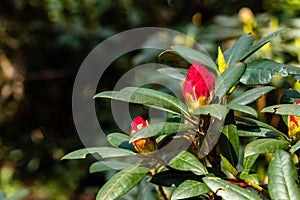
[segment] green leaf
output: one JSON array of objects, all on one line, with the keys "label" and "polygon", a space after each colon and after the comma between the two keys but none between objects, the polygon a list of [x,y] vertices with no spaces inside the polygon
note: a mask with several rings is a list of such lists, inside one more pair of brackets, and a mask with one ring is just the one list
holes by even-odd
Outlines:
[{"label": "green leaf", "polygon": [[296,151],[300,149],[300,139],[298,142],[291,147],[290,151],[291,153],[295,153]]},{"label": "green leaf", "polygon": [[122,196],[128,192],[142,180],[146,175],[149,170],[150,169],[148,169],[144,167],[140,167],[139,165],[135,165],[121,171],[116,174],[107,182],[104,185],[99,191],[96,197],[97,200],[104,200],[102,199],[108,200],[112,200],[120,198]]},{"label": "green leaf", "polygon": [[29,190],[27,189],[23,189],[19,191],[17,191],[10,196],[4,199],[7,200],[17,200],[24,199],[24,197],[25,197],[29,194]]},{"label": "green leaf", "polygon": [[206,186],[206,184],[196,181],[192,180],[186,180],[177,187],[172,193],[171,200],[182,199],[184,199],[199,196],[207,193],[211,190]]},{"label": "green leaf", "polygon": [[173,68],[162,68],[158,70],[161,73],[168,75],[168,76],[183,82],[185,80],[187,73],[187,69]]},{"label": "green leaf", "polygon": [[217,195],[222,197],[225,200],[260,200],[260,198],[255,194],[251,192],[250,191],[235,185],[231,184],[228,182],[220,178],[214,177],[207,177],[203,178],[204,183]]},{"label": "green leaf", "polygon": [[196,115],[200,115],[200,114],[204,115],[208,115],[209,114],[214,117],[215,117],[220,120],[224,119],[226,115],[227,111],[226,106],[218,104],[213,104],[209,105],[204,105],[197,109],[194,113]]},{"label": "green leaf", "polygon": [[253,155],[259,154],[270,153],[275,151],[279,149],[284,149],[289,147],[290,143],[289,141],[273,139],[259,139],[254,141],[253,141],[246,145],[245,149],[245,153],[244,157],[247,157]]},{"label": "green leaf", "polygon": [[218,72],[218,68],[212,58],[205,52],[204,53],[200,51],[195,50],[184,46],[175,45],[170,47],[190,63],[192,64],[193,63],[196,61],[200,64],[207,67],[211,68],[214,72]]},{"label": "green leaf", "polygon": [[298,200],[300,197],[300,191],[297,184],[298,176],[296,168],[291,157],[287,152],[280,150],[279,150],[274,153],[273,158],[269,165],[268,172],[268,179],[269,181],[268,186],[270,195],[272,199],[277,200],[287,199],[290,200]]},{"label": "green leaf", "polygon": [[236,166],[238,162],[239,152],[239,147],[240,147],[236,124],[235,123],[234,115],[233,111],[230,111],[226,117],[224,126],[223,127],[221,132],[222,132],[219,139],[220,149],[222,156],[226,158],[232,165]]},{"label": "green leaf", "polygon": [[147,138],[155,136],[166,135],[170,135],[179,132],[190,130],[194,128],[193,126],[180,123],[170,122],[161,122],[157,123],[151,124],[141,129],[134,133],[129,142],[131,143],[136,140],[143,138]]},{"label": "green leaf", "polygon": [[107,139],[110,144],[114,147],[127,149],[130,150],[134,150],[133,145],[129,143],[130,137],[131,136],[121,133],[110,133],[107,135]]},{"label": "green leaf", "polygon": [[231,67],[237,62],[241,61],[244,56],[248,51],[254,40],[254,39],[253,35],[247,34],[249,35],[243,35],[236,41],[234,45],[224,52],[224,56],[228,67],[230,68]]},{"label": "green leaf", "polygon": [[74,151],[66,155],[62,158],[62,160],[67,159],[85,159],[88,154],[94,154],[94,153],[99,155],[103,158],[122,157],[132,156],[136,155],[135,153],[129,150],[111,147],[92,147],[90,148],[86,148]]},{"label": "green leaf", "polygon": [[250,128],[249,126],[249,129],[245,130],[238,130],[238,135],[241,137],[276,137],[280,136],[279,134],[271,130],[265,128],[255,127]]},{"label": "green leaf", "polygon": [[286,28],[285,28],[280,30],[279,30],[261,39],[255,43],[249,48],[248,48],[246,53],[242,56],[241,61],[245,60],[247,58],[259,49],[264,45],[270,41],[279,34],[280,34],[290,29]]},{"label": "green leaf", "polygon": [[237,169],[233,166],[232,165],[227,159],[226,157],[225,157],[221,154],[220,153],[221,159],[224,165],[230,173],[236,177],[238,174],[239,173]]},{"label": "green leaf", "polygon": [[170,166],[175,169],[185,171],[190,171],[196,174],[197,175],[201,175],[206,174],[208,173],[206,167],[200,162],[196,156],[189,152],[185,151],[184,151],[180,153],[169,162],[169,166]]},{"label": "green leaf", "polygon": [[257,118],[258,114],[257,116],[257,111],[254,109],[252,107],[238,104],[229,104],[228,103],[227,108],[230,109],[244,113],[248,114]]},{"label": "green leaf", "polygon": [[[130,167],[128,166],[132,166],[132,164],[127,163],[123,161],[113,160],[107,160],[105,161],[95,162],[91,164],[89,168],[89,172],[92,173],[101,172],[111,170],[120,170]],[[133,163],[137,163],[139,161],[137,160]]]},{"label": "green leaf", "polygon": [[298,66],[289,65],[285,65],[285,69],[286,69],[289,75],[300,75],[300,67]]},{"label": "green leaf", "polygon": [[287,115],[300,116],[300,105],[294,104],[278,104],[280,105],[275,105],[263,108],[261,111],[262,112],[266,112],[276,114],[283,115]]},{"label": "green leaf", "polygon": [[286,65],[279,63],[277,63],[271,60],[267,59],[260,59],[262,60],[257,60],[247,64],[247,67],[245,72],[242,77],[241,76],[240,82],[246,85],[253,85],[266,84],[270,84],[272,79],[275,74],[278,74],[284,77],[288,75],[287,70],[283,67]]},{"label": "green leaf", "polygon": [[270,86],[266,86],[264,87],[254,88],[247,91],[241,94],[237,97],[233,99],[229,102],[229,105],[238,104],[242,105],[246,105],[255,101],[261,97],[263,95],[275,89],[275,87]]},{"label": "green leaf", "polygon": [[271,130],[277,133],[283,138],[287,139],[288,141],[289,137],[283,133],[272,126],[263,122],[262,122],[258,120],[253,119],[245,117],[238,117],[238,118],[247,122],[253,125],[254,125],[264,128]]},{"label": "green leaf", "polygon": [[231,67],[226,69],[222,74],[217,77],[216,81],[215,96],[219,98],[217,99],[220,99],[238,82],[240,78],[243,74],[245,70],[246,66],[244,63],[237,63],[237,64]]},{"label": "green leaf", "polygon": [[254,165],[259,155],[257,154],[255,155],[244,157],[243,162],[243,172],[244,172],[248,173],[253,165]]},{"label": "green leaf", "polygon": [[175,97],[171,95],[158,91],[150,89],[144,88],[129,87],[125,88],[120,91],[108,91],[102,92],[94,96],[94,98],[108,98],[132,103],[141,104],[158,109],[166,111],[177,114],[181,114],[181,111],[184,115],[189,116],[187,109],[185,104]]}]

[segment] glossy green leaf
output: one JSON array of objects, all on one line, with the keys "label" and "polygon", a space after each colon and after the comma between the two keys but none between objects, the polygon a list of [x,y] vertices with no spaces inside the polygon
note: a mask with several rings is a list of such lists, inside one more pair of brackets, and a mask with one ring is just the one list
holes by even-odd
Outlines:
[{"label": "glossy green leaf", "polygon": [[[113,160],[112,159],[110,160],[100,161],[92,163],[89,168],[89,172],[92,173],[101,172],[111,170],[121,170],[127,168],[131,166],[132,165],[123,161]],[[139,161],[137,160],[134,162],[136,163]]]},{"label": "glossy green leaf", "polygon": [[130,137],[131,136],[121,133],[117,133],[118,132],[114,133],[111,133],[107,135],[107,139],[110,144],[114,147],[127,149],[132,150],[134,149],[132,145],[132,144],[129,143]]},{"label": "glossy green leaf", "polygon": [[300,75],[300,67],[299,66],[289,65],[285,65],[285,69],[286,69],[289,75]]},{"label": "glossy green leaf", "polygon": [[245,70],[246,66],[244,63],[237,63],[237,64],[231,67],[226,69],[222,74],[217,77],[216,81],[215,96],[219,99],[220,99],[238,82],[240,78],[243,74]]},{"label": "glossy green leaf", "polygon": [[300,149],[300,140],[298,141],[297,142],[297,143],[292,146],[290,150],[291,153],[295,153],[296,151]]},{"label": "glossy green leaf", "polygon": [[182,199],[183,199],[200,196],[200,195],[208,193],[210,190],[206,185],[206,184],[196,181],[192,180],[187,180],[182,183],[173,191],[171,196],[171,200]]},{"label": "glossy green leaf", "polygon": [[188,65],[188,62],[174,51],[172,50],[165,50],[167,51],[163,51],[160,55],[159,53],[158,60],[159,58],[159,63],[165,64],[169,66],[183,67],[187,67],[185,66]]},{"label": "glossy green leaf", "polygon": [[220,148],[220,152],[231,164],[232,165],[236,166],[238,162],[239,152],[239,147],[240,147],[238,134],[237,129],[235,122],[234,115],[233,111],[230,111],[226,117],[224,126],[223,127],[221,131],[222,133],[220,136],[219,140]]},{"label": "glossy green leaf", "polygon": [[280,136],[279,134],[271,130],[265,128],[257,127],[250,127],[252,128],[248,127],[250,128],[246,130],[238,130],[238,135],[241,137],[276,137]]},{"label": "glossy green leaf", "polygon": [[271,130],[279,134],[282,138],[289,139],[289,137],[283,133],[272,126],[263,122],[262,122],[258,120],[253,119],[245,117],[238,117],[239,119],[247,122],[253,125],[254,125],[264,128]]},{"label": "glossy green leaf", "polygon": [[232,165],[228,160],[228,159],[221,154],[220,153],[221,159],[224,165],[227,169],[232,175],[237,176],[238,174],[238,170],[233,166]]},{"label": "glossy green leaf", "polygon": [[185,80],[187,73],[187,69],[171,68],[164,68],[157,70],[161,73],[168,75],[168,76],[183,82]]},{"label": "glossy green leaf", "polygon": [[216,72],[218,71],[218,69],[215,63],[211,57],[205,52],[204,53],[200,51],[195,50],[184,46],[175,45],[175,46],[170,47],[190,63],[192,64],[193,63],[196,61],[200,64],[202,65],[210,68]]},{"label": "glossy green leaf", "polygon": [[242,56],[241,61],[245,60],[247,58],[259,49],[264,45],[269,42],[275,37],[279,34],[280,34],[290,29],[286,28],[283,28],[285,29],[281,29],[261,39],[255,43],[249,48],[247,49],[246,53]]},{"label": "glossy green leaf", "polygon": [[257,153],[256,155],[252,155],[250,156],[244,157],[243,162],[243,172],[244,172],[248,173],[253,165],[254,165],[259,155]]},{"label": "glossy green leaf", "polygon": [[297,184],[298,176],[296,168],[292,159],[290,155],[286,152],[282,150],[279,150],[274,153],[273,158],[269,165],[268,172],[268,186],[270,195],[272,199],[277,200],[287,199],[288,200],[298,200],[300,197],[300,192],[299,188]]},{"label": "glossy green leaf", "polygon": [[97,154],[104,158],[120,157],[133,156],[135,155],[135,153],[129,150],[111,147],[92,147],[90,148],[86,148],[74,151],[66,155],[62,158],[62,160],[67,159],[85,159],[88,154]]},{"label": "glossy green leaf", "polygon": [[141,129],[134,133],[129,142],[131,143],[136,140],[143,138],[147,138],[155,136],[166,135],[170,135],[179,132],[190,130],[194,128],[193,126],[185,124],[172,122],[161,122],[157,123],[151,124]]},{"label": "glossy green leaf", "polygon": [[229,183],[229,182],[217,177],[207,177],[203,178],[204,183],[217,195],[222,197],[225,200],[261,200],[257,195],[241,187]]},{"label": "glossy green leaf", "polygon": [[247,91],[241,94],[237,97],[233,99],[229,102],[229,105],[238,104],[242,105],[246,105],[255,101],[261,97],[263,95],[275,89],[275,87],[270,86],[266,86],[264,87],[254,88]]},{"label": "glossy green leaf", "polygon": [[104,184],[97,194],[96,199],[99,200],[104,200],[102,199],[109,200],[113,200],[117,199],[122,196],[128,192],[142,180],[146,175],[149,170],[150,169],[144,168],[146,167],[141,167],[138,165],[134,165],[119,172],[112,177],[109,181]]},{"label": "glossy green leaf", "polygon": [[279,149],[284,149],[289,147],[290,143],[289,141],[274,139],[269,138],[271,139],[260,139],[253,141],[246,145],[245,150],[245,155],[243,156],[247,157],[252,155],[268,153],[271,153]]},{"label": "glossy green leaf", "polygon": [[229,104],[228,103],[227,108],[230,109],[237,111],[253,116],[257,118],[258,114],[257,116],[257,111],[251,107],[249,106],[237,104]]},{"label": "glossy green leaf", "polygon": [[150,89],[144,88],[128,87],[126,88],[125,88],[120,91],[108,91],[102,92],[94,96],[94,98],[108,98],[132,103],[141,104],[151,107],[177,114],[181,114],[181,111],[184,115],[188,116],[189,115],[185,104],[175,97],[171,95],[158,91]]},{"label": "glossy green leaf", "polygon": [[253,35],[247,34],[249,35],[244,34],[246,35],[242,35],[234,44],[234,45],[224,52],[224,56],[226,61],[226,63],[229,68],[233,66],[233,65],[241,60],[248,51],[254,40],[254,39]]},{"label": "glossy green leaf", "polygon": [[206,115],[211,114],[209,115],[217,118],[217,119],[221,120],[225,118],[227,111],[226,106],[218,104],[213,104],[209,105],[206,105],[202,106],[193,113],[197,115],[203,114],[201,115]]},{"label": "glossy green leaf", "polygon": [[185,151],[184,151],[180,153],[169,162],[169,166],[170,166],[175,169],[185,171],[190,171],[198,175],[208,174],[206,167],[200,162],[196,156],[189,152]]},{"label": "glossy green leaf", "polygon": [[294,104],[278,104],[280,105],[275,105],[263,108],[261,111],[262,112],[266,112],[275,114],[284,115],[289,115],[300,116],[300,105]]},{"label": "glossy green leaf", "polygon": [[257,60],[247,64],[247,67],[245,72],[239,81],[246,85],[252,85],[267,84],[271,83],[272,79],[275,74],[278,74],[284,77],[288,75],[287,71],[284,67],[285,65],[281,63],[277,63],[271,60],[267,59],[260,59],[262,60]]}]

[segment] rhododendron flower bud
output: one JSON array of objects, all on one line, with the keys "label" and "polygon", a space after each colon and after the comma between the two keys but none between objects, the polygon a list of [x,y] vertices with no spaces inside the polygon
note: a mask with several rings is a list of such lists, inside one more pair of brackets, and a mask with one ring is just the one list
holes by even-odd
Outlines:
[{"label": "rhododendron flower bud", "polygon": [[210,73],[208,71],[205,67],[200,65],[198,62],[194,62],[190,67],[187,74],[186,78],[183,84],[182,90],[185,100],[190,112],[193,112],[201,106],[208,104],[209,104],[212,98],[212,95],[214,91],[215,84],[214,80],[214,76]]},{"label": "rhododendron flower bud", "polygon": [[[298,140],[300,139],[300,116],[288,116],[288,132],[289,136],[293,141]],[[295,103],[298,105],[300,105],[300,100],[299,100]]]},{"label": "rhododendron flower bud", "polygon": [[[149,137],[151,138],[143,138],[133,141],[133,145],[135,149],[138,153],[148,153],[153,152],[157,150],[157,145],[156,141],[154,137]],[[130,135],[131,136],[137,131],[143,128],[144,127],[148,126],[148,121],[143,119],[141,116],[137,116],[139,117],[134,118],[131,124],[131,128]]]}]

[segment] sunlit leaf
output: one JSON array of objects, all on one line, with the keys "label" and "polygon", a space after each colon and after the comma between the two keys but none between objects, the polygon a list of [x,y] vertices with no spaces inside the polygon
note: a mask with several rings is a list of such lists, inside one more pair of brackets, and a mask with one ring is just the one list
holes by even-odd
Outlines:
[{"label": "sunlit leaf", "polygon": [[217,73],[218,69],[214,61],[213,60],[206,52],[204,53],[200,51],[183,46],[176,45],[171,47],[176,52],[190,63],[192,64],[193,63],[197,60],[199,64],[210,68]]},{"label": "sunlit leaf", "polygon": [[220,120],[224,119],[226,115],[227,111],[226,106],[218,104],[213,104],[209,105],[206,105],[202,106],[195,111],[194,114],[198,115],[203,114],[201,115],[206,115],[210,114],[211,116],[215,117]]},{"label": "sunlit leaf", "polygon": [[182,199],[184,199],[199,196],[206,193],[210,191],[210,190],[206,185],[206,184],[196,181],[192,180],[186,180],[177,187],[172,193],[171,200]]},{"label": "sunlit leaf", "polygon": [[249,35],[242,35],[234,44],[234,45],[224,52],[224,55],[228,68],[232,67],[235,63],[239,62],[248,51],[254,40],[254,39],[253,35],[247,34]]},{"label": "sunlit leaf", "polygon": [[232,175],[237,176],[238,174],[238,170],[233,166],[232,165],[227,159],[226,157],[225,157],[221,154],[220,153],[221,159],[224,165],[227,169]]},{"label": "sunlit leaf", "polygon": [[229,104],[228,103],[227,108],[237,111],[247,114],[248,114],[257,118],[258,114],[257,116],[257,111],[251,107],[249,106],[237,104]]},{"label": "sunlit leaf", "polygon": [[294,104],[278,104],[280,105],[275,105],[263,108],[261,111],[261,112],[265,112],[277,114],[282,115],[289,115],[300,116],[300,105]]},{"label": "sunlit leaf", "polygon": [[99,200],[104,200],[102,199],[108,200],[112,200],[117,199],[122,196],[128,192],[142,180],[146,175],[149,170],[150,169],[143,167],[138,166],[140,165],[134,165],[119,172],[112,177],[109,181],[104,184],[97,194],[96,199]]},{"label": "sunlit leaf", "polygon": [[284,77],[288,75],[287,71],[284,67],[285,65],[281,63],[277,63],[271,60],[267,59],[260,59],[262,60],[257,60],[250,63],[247,63],[247,67],[245,72],[242,77],[241,76],[240,82],[246,85],[252,85],[267,84],[271,83],[272,77],[276,74],[278,74]]},{"label": "sunlit leaf", "polygon": [[253,155],[245,157],[244,156],[243,163],[243,172],[247,172],[248,173],[253,165],[254,165],[259,155],[257,154]]},{"label": "sunlit leaf", "polygon": [[97,154],[104,158],[120,157],[133,156],[135,155],[135,153],[129,150],[111,147],[92,147],[90,148],[86,148],[74,151],[66,155],[62,158],[62,160],[67,159],[85,159],[88,154]]},{"label": "sunlit leaf", "polygon": [[227,181],[220,179],[222,178],[214,177],[207,177],[203,178],[204,183],[217,195],[220,196],[225,200],[261,200],[257,195],[241,187],[231,184]]},{"label": "sunlit leaf", "polygon": [[196,156],[189,152],[185,151],[184,151],[180,153],[169,162],[169,166],[170,166],[175,169],[185,171],[190,171],[198,175],[208,174],[206,173],[208,173],[206,168],[199,160]]},{"label": "sunlit leaf", "polygon": [[249,90],[245,92],[244,92],[237,97],[233,99],[229,102],[229,105],[235,104],[246,105],[255,101],[261,97],[263,95],[275,89],[275,87],[270,86],[266,86],[264,87],[254,88]]},{"label": "sunlit leaf", "polygon": [[108,98],[132,103],[141,104],[159,109],[173,113],[177,114],[181,114],[181,112],[187,116],[189,115],[189,114],[187,110],[186,105],[177,98],[171,95],[158,91],[150,89],[144,88],[128,87],[126,88],[125,88],[120,91],[108,91],[102,92],[94,96],[94,98]]},{"label": "sunlit leaf", "polygon": [[290,142],[289,141],[274,139],[269,138],[271,139],[259,139],[251,142],[246,145],[245,150],[245,155],[243,156],[247,157],[252,155],[259,154],[270,153],[275,151],[279,149],[283,149],[287,148],[290,144]]},{"label": "sunlit leaf", "polygon": [[222,74],[217,77],[216,81],[215,96],[219,98],[217,99],[220,99],[238,82],[240,78],[243,74],[245,70],[246,66],[244,63],[237,63],[237,64],[231,67],[226,69]]},{"label": "sunlit leaf", "polygon": [[131,136],[121,133],[111,133],[107,135],[107,139],[110,144],[114,147],[124,148],[125,149],[134,150],[133,145],[129,143],[130,137]]},{"label": "sunlit leaf", "polygon": [[227,67],[225,59],[222,51],[220,47],[218,47],[218,56],[217,61],[218,59],[218,65],[219,73],[222,73]]},{"label": "sunlit leaf", "polygon": [[166,135],[174,134],[175,133],[190,130],[194,128],[193,126],[185,124],[172,122],[161,122],[157,123],[151,124],[141,129],[134,133],[129,142],[131,143],[136,140],[143,138],[147,138],[155,136]]},{"label": "sunlit leaf", "polygon": [[300,139],[298,142],[291,147],[290,151],[291,153],[295,153],[296,151],[300,149]]},{"label": "sunlit leaf", "polygon": [[282,150],[279,150],[274,153],[273,158],[269,165],[268,172],[268,182],[269,180],[268,186],[270,195],[272,199],[277,200],[287,199],[292,200],[298,200],[300,197],[300,192],[299,188],[297,184],[298,176],[296,168],[292,159],[290,155],[286,152]]}]

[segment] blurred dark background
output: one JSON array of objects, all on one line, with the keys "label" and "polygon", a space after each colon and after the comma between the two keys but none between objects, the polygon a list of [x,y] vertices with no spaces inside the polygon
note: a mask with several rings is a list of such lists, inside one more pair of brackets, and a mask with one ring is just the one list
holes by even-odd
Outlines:
[{"label": "blurred dark background", "polygon": [[[138,27],[150,26],[170,28],[192,36],[206,47],[212,57],[216,56],[217,47],[227,48],[239,36],[247,31],[247,23],[241,17],[241,8],[248,7],[254,14],[254,23],[250,26],[259,37],[280,27],[290,27],[296,30],[300,27],[300,0],[287,3],[282,0],[256,1],[222,0],[193,0],[189,1],[169,0],[155,0],[151,1],[131,0],[25,0],[2,0],[0,8],[0,189],[10,195],[19,193],[21,197],[26,188],[29,193],[23,198],[40,200],[49,199],[93,199],[96,192],[104,182],[105,174],[88,174],[88,166],[93,159],[74,161],[60,161],[61,157],[69,152],[83,147],[73,124],[71,104],[72,87],[77,71],[85,57],[94,47],[109,37],[122,31]],[[297,31],[291,32],[286,36],[285,47],[274,44],[271,48],[264,50],[260,53],[283,62],[291,62],[298,63],[300,44]],[[132,57],[127,56],[124,65],[124,60],[113,64],[116,69],[127,70],[133,65]],[[102,89],[112,89],[114,81],[120,74],[116,73],[113,77],[108,76]],[[106,128],[115,128],[106,123]]]}]

